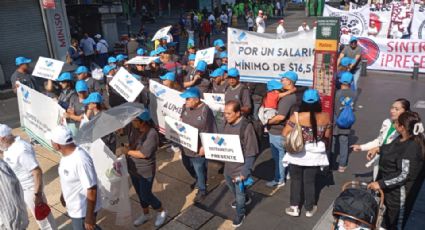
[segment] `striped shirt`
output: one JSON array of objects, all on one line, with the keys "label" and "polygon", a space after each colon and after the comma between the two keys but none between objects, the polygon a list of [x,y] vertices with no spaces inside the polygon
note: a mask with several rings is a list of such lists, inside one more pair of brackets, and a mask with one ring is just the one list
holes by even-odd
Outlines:
[{"label": "striped shirt", "polygon": [[0,229],[5,230],[19,230],[26,229],[28,225],[28,216],[23,196],[23,191],[21,186],[16,176],[7,164],[0,158],[0,207],[2,207],[2,211],[0,213]]}]

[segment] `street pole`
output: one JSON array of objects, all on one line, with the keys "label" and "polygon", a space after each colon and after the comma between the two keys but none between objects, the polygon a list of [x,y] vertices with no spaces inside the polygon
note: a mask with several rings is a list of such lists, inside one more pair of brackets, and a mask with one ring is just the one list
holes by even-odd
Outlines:
[{"label": "street pole", "polygon": [[48,47],[49,55],[52,58],[54,58],[53,48],[50,33],[49,28],[47,24],[47,19],[46,15],[45,10],[43,7],[43,5],[42,0],[39,0],[39,3],[42,17],[44,29],[45,29],[46,38]]}]

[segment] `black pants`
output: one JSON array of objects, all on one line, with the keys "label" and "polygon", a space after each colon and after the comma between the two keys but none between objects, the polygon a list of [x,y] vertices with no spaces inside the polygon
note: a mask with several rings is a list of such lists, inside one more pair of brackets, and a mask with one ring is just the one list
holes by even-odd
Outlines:
[{"label": "black pants", "polygon": [[392,230],[401,229],[400,227],[403,223],[405,209],[401,210],[401,202],[405,203],[405,195],[401,195],[401,188],[394,188],[396,189],[386,190],[384,192],[385,196],[384,203],[386,207],[386,211],[385,212],[383,221],[382,226],[383,227],[388,230]]},{"label": "black pants", "polygon": [[316,203],[315,196],[316,195],[315,186],[316,178],[319,168],[318,166],[301,166],[289,164],[289,170],[291,178],[290,197],[290,206],[300,206],[303,202],[302,198],[303,196],[305,201],[304,206],[307,211],[311,211]]}]

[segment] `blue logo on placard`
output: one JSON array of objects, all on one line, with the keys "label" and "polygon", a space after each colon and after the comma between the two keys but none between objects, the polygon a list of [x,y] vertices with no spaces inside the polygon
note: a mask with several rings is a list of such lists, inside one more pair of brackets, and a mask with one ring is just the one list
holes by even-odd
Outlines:
[{"label": "blue logo on placard", "polygon": [[21,91],[23,96],[23,101],[27,103],[30,103],[29,96],[30,98],[30,94],[28,90],[24,89],[24,87],[21,87]]},{"label": "blue logo on placard", "polygon": [[225,140],[224,139],[224,138],[218,136],[215,136],[211,137],[211,138],[216,145],[221,146],[225,146],[226,144]]},{"label": "blue logo on placard", "polygon": [[186,133],[186,129],[184,125],[180,123],[176,122],[175,121],[175,126],[180,133]]},{"label": "blue logo on placard", "polygon": [[130,83],[131,85],[134,81],[133,77],[129,75],[125,75],[126,81],[126,83],[130,85]]},{"label": "blue logo on placard", "polygon": [[217,95],[213,95],[212,97],[214,101],[219,102],[223,100],[223,98],[222,97]]},{"label": "blue logo on placard", "polygon": [[45,63],[47,67],[52,67],[53,65],[53,61],[47,60],[45,60]]},{"label": "blue logo on placard", "polygon": [[153,87],[153,92],[156,97],[158,97],[163,94],[166,93],[166,89],[158,87],[159,86],[155,85]]},{"label": "blue logo on placard", "polygon": [[246,40],[247,38],[247,34],[244,32],[243,31],[239,33],[238,31],[234,30],[233,29],[232,34],[234,37],[238,42],[242,42]]}]

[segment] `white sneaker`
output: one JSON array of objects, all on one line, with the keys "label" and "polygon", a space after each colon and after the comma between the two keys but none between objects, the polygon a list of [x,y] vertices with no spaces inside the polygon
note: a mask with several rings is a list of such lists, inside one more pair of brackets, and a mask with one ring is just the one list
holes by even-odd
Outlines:
[{"label": "white sneaker", "polygon": [[310,211],[306,211],[306,217],[312,217],[317,211],[317,206],[313,206],[313,209]]},{"label": "white sneaker", "polygon": [[278,182],[277,182],[273,180],[274,181],[270,181],[266,183],[266,186],[269,187],[275,187],[279,188],[285,186],[285,182],[284,181]]},{"label": "white sneaker", "polygon": [[285,209],[285,213],[290,216],[297,217],[300,215],[300,211],[298,207],[290,206],[292,207],[289,207]]},{"label": "white sneaker", "polygon": [[164,224],[165,221],[167,217],[167,213],[164,209],[163,211],[158,213],[155,221],[155,227],[159,227]]},{"label": "white sneaker", "polygon": [[140,217],[136,219],[133,223],[133,225],[137,227],[138,226],[142,225],[143,224],[149,220],[149,217],[146,215],[142,213]]}]

